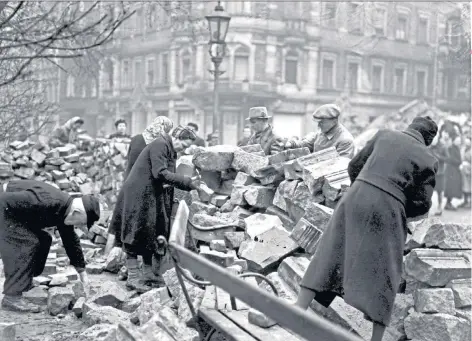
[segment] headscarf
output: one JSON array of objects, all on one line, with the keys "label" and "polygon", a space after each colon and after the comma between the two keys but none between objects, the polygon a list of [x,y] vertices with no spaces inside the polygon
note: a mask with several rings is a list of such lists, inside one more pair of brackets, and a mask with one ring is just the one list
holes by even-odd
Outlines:
[{"label": "headscarf", "polygon": [[173,122],[168,117],[164,116],[159,116],[154,119],[154,121],[143,131],[142,135],[145,141],[146,145],[150,144],[154,140],[161,135],[168,134],[173,127]]},{"label": "headscarf", "polygon": [[82,118],[78,116],[75,116],[64,123],[63,127],[70,131],[71,130],[73,125],[78,122],[83,124],[84,122]]}]

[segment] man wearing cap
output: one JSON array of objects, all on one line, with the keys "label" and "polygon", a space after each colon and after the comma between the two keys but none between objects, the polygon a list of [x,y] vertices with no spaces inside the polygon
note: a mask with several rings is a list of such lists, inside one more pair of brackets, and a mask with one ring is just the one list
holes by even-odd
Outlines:
[{"label": "man wearing cap", "polygon": [[266,155],[270,155],[275,154],[283,150],[284,144],[282,139],[274,134],[273,127],[269,123],[269,119],[273,116],[269,116],[266,107],[252,107],[249,111],[249,116],[246,120],[250,122],[253,134],[249,139],[246,145],[260,144],[263,150]]},{"label": "man wearing cap", "polygon": [[52,241],[52,237],[44,229],[48,227],[57,227],[70,263],[77,271],[81,281],[87,290],[88,284],[87,275],[85,271],[85,262],[79,239],[73,227],[86,225],[89,229],[100,216],[100,206],[97,198],[86,194],[81,198],[73,198],[60,190],[46,183],[32,180],[17,180],[3,185],[0,190],[0,254],[4,264],[5,278],[2,305],[3,309],[22,312],[39,312],[41,308],[23,298],[22,293],[31,290],[33,277],[39,276],[43,272]]},{"label": "man wearing cap", "polygon": [[292,139],[287,142],[285,146],[286,149],[292,149],[304,147],[308,147],[312,153],[334,146],[340,156],[351,158],[354,156],[355,149],[354,144],[354,139],[350,132],[341,124],[339,123],[338,118],[341,112],[339,107],[334,104],[326,104],[318,108],[313,114],[313,119],[317,124],[319,129],[319,133],[313,133],[309,134],[302,139],[297,141]]}]

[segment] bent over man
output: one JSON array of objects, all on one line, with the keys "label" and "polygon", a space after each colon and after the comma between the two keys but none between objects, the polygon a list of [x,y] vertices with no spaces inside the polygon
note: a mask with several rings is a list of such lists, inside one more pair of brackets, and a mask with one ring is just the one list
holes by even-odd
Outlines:
[{"label": "bent over man", "polygon": [[33,277],[38,276],[43,272],[52,241],[52,237],[43,229],[56,226],[63,242],[64,247],[71,264],[75,267],[82,282],[87,286],[88,279],[85,270],[85,262],[79,239],[74,230],[74,226],[86,225],[89,229],[100,216],[100,208],[98,199],[87,194],[81,198],[74,198],[54,187],[39,181],[27,180],[10,181],[1,188],[0,199],[0,254],[4,263],[5,278],[2,305],[5,309],[22,312],[40,312],[39,306],[30,303],[22,297],[22,293],[31,289]]}]

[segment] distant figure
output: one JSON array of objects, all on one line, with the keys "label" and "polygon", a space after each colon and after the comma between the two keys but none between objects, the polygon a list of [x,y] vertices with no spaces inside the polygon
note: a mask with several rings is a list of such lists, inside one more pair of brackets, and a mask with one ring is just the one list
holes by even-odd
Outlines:
[{"label": "distant figure", "polygon": [[434,155],[438,160],[438,170],[436,174],[436,185],[433,191],[437,193],[438,203],[438,208],[435,214],[437,217],[442,215],[443,202],[442,200],[444,191],[445,181],[445,161],[448,156],[447,140],[449,139],[447,132],[443,130],[436,136],[430,148]]},{"label": "distant figure", "polygon": [[268,121],[272,117],[268,115],[267,107],[253,107],[249,109],[249,116],[245,119],[250,122],[253,133],[249,139],[246,145],[250,145],[257,144],[261,145],[263,150],[266,155],[272,155],[278,153],[284,149],[284,143],[283,139],[278,136],[274,133],[272,125]]},{"label": "distant figure", "polygon": [[215,146],[219,144],[219,132],[218,130],[210,134],[208,134],[207,139],[208,146]]},{"label": "distant figure", "polygon": [[51,147],[55,147],[63,145],[69,143],[73,143],[77,140],[78,130],[84,125],[84,121],[81,117],[77,116],[70,119],[63,125],[57,128],[53,131],[52,136],[49,142]]},{"label": "distant figure", "polygon": [[445,161],[446,166],[445,169],[445,189],[444,194],[446,198],[446,204],[444,208],[446,210],[454,211],[458,209],[452,204],[452,199],[462,199],[462,175],[460,169],[462,162],[461,154],[460,150],[461,138],[458,134],[454,134],[454,138],[451,138],[451,143],[448,149],[448,156]]},{"label": "distant figure", "polygon": [[199,127],[196,123],[190,122],[187,125],[187,127],[191,128],[195,133],[196,134],[196,138],[192,144],[197,146],[204,147],[205,147],[205,142],[203,138],[202,138],[198,135]]},{"label": "distant figure", "polygon": [[321,106],[314,112],[312,116],[320,131],[317,133],[313,133],[309,134],[302,139],[297,141],[292,139],[287,142],[285,146],[286,149],[291,149],[304,147],[308,147],[311,152],[315,152],[332,147],[334,146],[340,156],[351,158],[353,157],[355,152],[354,139],[352,135],[343,125],[339,123],[338,119],[341,113],[340,108],[334,104],[327,104]]},{"label": "distant figure", "polygon": [[462,186],[463,190],[464,202],[458,207],[469,209],[471,208],[471,192],[472,188],[471,181],[471,141],[470,135],[465,138],[464,144],[465,144],[462,154],[463,155],[462,162],[460,169],[462,173]]},{"label": "distant figure", "polygon": [[128,134],[127,133],[127,124],[125,120],[123,119],[118,119],[115,123],[116,132],[108,136],[109,139],[118,138],[129,138],[132,137]]},{"label": "distant figure", "polygon": [[242,139],[238,141],[237,145],[238,147],[245,146],[246,146],[250,138],[252,133],[251,128],[250,126],[245,126],[243,132],[243,137]]}]

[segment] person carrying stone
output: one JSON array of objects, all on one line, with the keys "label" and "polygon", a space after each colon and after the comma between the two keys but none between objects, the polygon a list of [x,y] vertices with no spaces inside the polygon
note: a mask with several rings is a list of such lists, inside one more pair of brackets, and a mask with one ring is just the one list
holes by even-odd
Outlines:
[{"label": "person carrying stone", "polygon": [[57,227],[71,265],[75,267],[87,292],[88,280],[85,270],[85,261],[79,238],[74,230],[74,226],[86,225],[89,229],[100,216],[100,208],[98,199],[94,196],[86,195],[80,198],[73,198],[66,193],[46,183],[32,180],[9,181],[1,187],[0,200],[0,254],[4,264],[5,280],[3,288],[4,297],[2,301],[2,308],[9,310],[23,312],[39,312],[41,308],[23,298],[22,293],[28,291],[33,287],[32,280],[43,272],[52,241],[52,237],[44,229],[48,227]]},{"label": "person carrying stone", "polygon": [[318,246],[300,283],[300,289],[295,305],[306,310],[313,299],[325,307],[329,307],[336,296],[342,297],[345,302],[364,313],[365,318],[373,323],[373,331],[371,341],[381,341],[386,327],[390,321],[396,295],[401,282],[404,248],[408,231],[407,220],[417,219],[425,215],[431,207],[438,162],[428,147],[434,139],[438,129],[436,123],[428,117],[416,117],[405,131],[380,130],[350,162],[347,169],[352,184],[339,202],[319,241]]},{"label": "person carrying stone", "polygon": [[271,155],[276,154],[280,152],[284,149],[284,143],[283,139],[278,136],[273,132],[273,128],[269,121],[272,116],[268,116],[268,112],[266,107],[253,107],[249,109],[249,114],[246,120],[250,122],[253,133],[246,143],[246,145],[250,145],[257,144],[261,145],[263,150],[266,155]]},{"label": "person carrying stone", "polygon": [[81,117],[77,116],[70,119],[63,125],[57,128],[53,131],[51,139],[49,140],[49,144],[51,147],[55,147],[70,143],[74,143],[77,139],[77,131],[84,125],[84,121]]},{"label": "person carrying stone", "polygon": [[[126,265],[128,273],[127,288],[141,293],[150,290],[158,272],[152,269],[153,256],[159,262],[163,256],[159,252],[158,235],[168,238],[173,198],[173,187],[188,191],[199,188],[200,183],[198,179],[175,174],[177,152],[189,147],[195,138],[195,131],[179,126],[173,132],[172,138],[163,128],[159,135],[147,145],[139,155],[124,183],[119,195],[115,210],[119,215],[119,219],[114,221],[115,245],[118,249],[123,247],[126,253]],[[143,273],[140,275],[137,258],[140,254],[143,259]],[[160,285],[165,285],[162,279]],[[164,188],[169,185],[168,189]]]},{"label": "person carrying stone", "polygon": [[311,133],[299,140],[291,139],[285,144],[285,149],[293,149],[297,148],[308,147],[311,152],[315,152],[332,147],[334,146],[340,156],[351,158],[353,157],[355,152],[354,139],[350,132],[341,124],[339,122],[339,118],[341,111],[337,105],[333,104],[327,104],[319,107],[312,115],[313,120],[317,125],[320,130],[316,133]]}]

